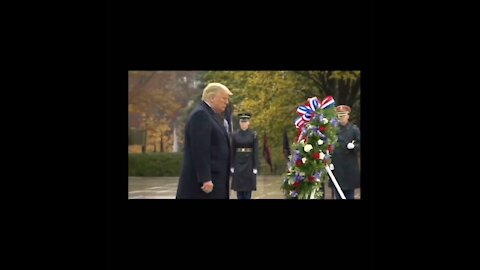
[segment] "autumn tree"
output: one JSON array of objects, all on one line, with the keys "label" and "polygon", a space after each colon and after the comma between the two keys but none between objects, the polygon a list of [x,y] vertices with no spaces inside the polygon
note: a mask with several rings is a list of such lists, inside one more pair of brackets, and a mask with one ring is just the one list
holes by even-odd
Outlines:
[{"label": "autumn tree", "polygon": [[307,96],[315,96],[320,97],[329,95],[333,96],[337,104],[344,104],[352,107],[352,111],[350,120],[360,126],[360,93],[361,88],[360,71],[294,71],[295,74],[300,75],[299,79],[303,79],[307,82],[314,82],[314,86],[304,92]]},{"label": "autumn tree", "polygon": [[[147,130],[147,146],[153,150],[160,144],[160,151],[164,149],[161,144],[164,144],[164,136],[171,136],[171,128],[169,124],[174,114],[181,106],[177,100],[176,95],[177,77],[174,72],[164,71],[129,71],[129,113],[136,113],[142,115],[142,126]],[[167,144],[171,141],[167,139]]]}]

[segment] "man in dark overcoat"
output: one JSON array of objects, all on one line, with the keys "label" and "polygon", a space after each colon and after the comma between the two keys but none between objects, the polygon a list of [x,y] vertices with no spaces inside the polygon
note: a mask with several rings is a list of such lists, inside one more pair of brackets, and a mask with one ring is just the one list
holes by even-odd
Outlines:
[{"label": "man in dark overcoat", "polygon": [[230,146],[229,137],[221,115],[225,110],[229,102],[229,96],[233,94],[227,87],[219,83],[209,83],[204,90],[201,103],[191,112],[186,125],[185,133],[184,158],[176,195],[176,199],[229,199],[229,181],[230,155],[231,151]]}]

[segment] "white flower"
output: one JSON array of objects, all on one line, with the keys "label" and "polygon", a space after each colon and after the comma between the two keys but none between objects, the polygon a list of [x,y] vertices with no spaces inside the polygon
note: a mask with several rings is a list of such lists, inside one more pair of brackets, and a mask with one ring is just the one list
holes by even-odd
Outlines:
[{"label": "white flower", "polygon": [[328,123],[328,119],[327,118],[323,118],[323,124],[327,124]]},{"label": "white flower", "polygon": [[319,139],[317,143],[319,144],[317,145],[322,145],[324,143],[323,140]]},{"label": "white flower", "polygon": [[303,159],[302,157],[302,162],[305,163],[306,163],[307,159],[305,156]]},{"label": "white flower", "polygon": [[301,177],[302,175],[304,178],[305,175],[305,171],[304,173],[303,171],[299,173]]},{"label": "white flower", "polygon": [[303,139],[302,140],[301,139],[299,143],[301,144],[304,144],[305,142],[305,140]]},{"label": "white flower", "polygon": [[319,154],[320,161],[321,160],[323,160],[325,156],[325,154],[324,153],[320,151]]},{"label": "white flower", "polygon": [[304,151],[308,153],[309,151],[313,149],[313,146],[310,144],[308,144],[304,146]]}]

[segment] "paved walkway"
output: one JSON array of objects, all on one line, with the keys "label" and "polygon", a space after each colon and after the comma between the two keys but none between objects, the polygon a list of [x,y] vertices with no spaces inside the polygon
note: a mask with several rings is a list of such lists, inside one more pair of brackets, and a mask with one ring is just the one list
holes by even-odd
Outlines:
[{"label": "paved walkway", "polygon": [[[129,177],[129,199],[175,199],[175,197],[178,181],[178,177]],[[253,191],[252,196],[253,199],[284,199],[282,191],[280,188],[284,178],[280,174],[279,176],[265,175],[259,175],[257,178],[257,191]],[[326,195],[325,199],[332,199],[332,194],[331,189],[327,187],[326,190]],[[355,198],[360,200],[360,189],[357,189],[355,193]],[[236,192],[232,190],[230,196],[231,199],[236,199]]]}]

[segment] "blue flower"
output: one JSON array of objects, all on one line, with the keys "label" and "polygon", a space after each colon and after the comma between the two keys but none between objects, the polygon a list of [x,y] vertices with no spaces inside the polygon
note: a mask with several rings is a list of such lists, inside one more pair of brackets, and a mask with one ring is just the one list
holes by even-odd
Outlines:
[{"label": "blue flower", "polygon": [[300,159],[300,154],[299,150],[295,150],[295,152],[293,158],[293,159],[295,162]]},{"label": "blue flower", "polygon": [[335,127],[339,126],[338,125],[338,120],[335,118],[331,120],[332,125]]}]

